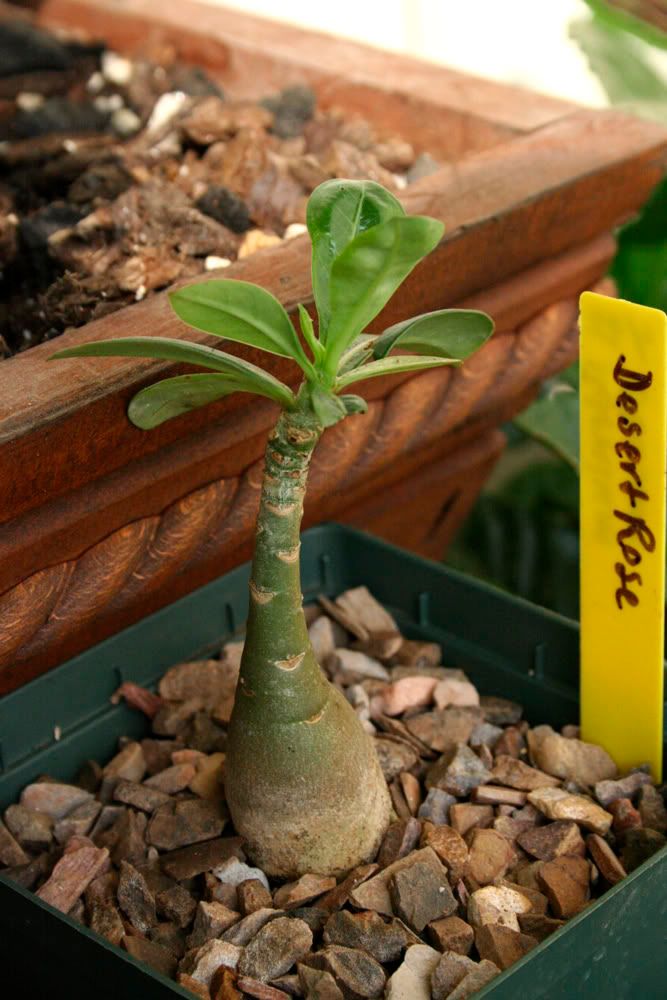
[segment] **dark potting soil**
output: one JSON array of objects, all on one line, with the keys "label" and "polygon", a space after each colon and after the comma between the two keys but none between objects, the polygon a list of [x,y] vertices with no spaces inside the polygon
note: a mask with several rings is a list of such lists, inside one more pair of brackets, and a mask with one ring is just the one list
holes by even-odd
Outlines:
[{"label": "dark potting soil", "polygon": [[370,178],[395,191],[438,167],[426,153],[417,156],[410,145],[398,138],[377,136],[366,121],[317,108],[314,92],[298,85],[256,103],[231,99],[204,70],[179,63],[166,53],[129,60],[99,45],[68,41],[19,20],[0,23],[0,358],[9,356],[138,300],[180,279],[192,277],[304,232],[306,199],[316,185],[329,177]]},{"label": "dark potting soil", "polygon": [[579,741],[577,727],[529,726],[518,703],[479,694],[462,670],[442,666],[438,644],[403,639],[392,617],[361,587],[308,611],[311,643],[327,675],[346,695],[375,744],[396,813],[376,857],[339,880],[313,872],[285,885],[269,878],[249,860],[232,826],[224,795],[225,747],[243,643],[227,643],[218,659],[179,664],[168,671],[154,693],[127,682],[115,694],[151,719],[152,735],[140,741],[122,739],[111,762],[85,761],[74,784],[64,784],[46,775],[26,788],[0,821],[0,863],[6,875],[202,998],[373,997],[464,1000],[524,955],[666,844],[665,788],[657,789],[643,767],[621,777],[603,748]]}]

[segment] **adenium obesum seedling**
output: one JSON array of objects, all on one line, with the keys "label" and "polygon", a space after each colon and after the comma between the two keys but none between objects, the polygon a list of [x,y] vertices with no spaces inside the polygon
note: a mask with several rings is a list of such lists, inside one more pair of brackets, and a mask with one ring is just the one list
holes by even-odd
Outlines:
[{"label": "adenium obesum seedling", "polygon": [[237,832],[245,838],[247,854],[270,875],[292,877],[308,872],[339,874],[374,856],[389,822],[392,806],[373,745],[347,700],[326,678],[312,651],[302,606],[299,561],[299,538],[309,462],[323,431],[350,414],[365,412],[365,400],[346,391],[356,382],[382,375],[460,363],[490,336],[494,325],[484,313],[465,310],[440,310],[398,323],[377,336],[364,332],[415,265],[439,243],[445,227],[433,218],[407,215],[397,199],[379,185],[365,181],[329,180],[316,189],[308,202],[307,223],[312,243],[312,281],[318,320],[317,334],[306,309],[298,307],[305,349],[283,306],[263,288],[238,280],[212,279],[182,287],[169,296],[177,316],[199,330],[294,360],[305,376],[296,392],[261,368],[213,347],[168,338],[136,337],[87,344],[58,352],[55,357],[118,355],[165,359],[200,366],[210,372],[171,377],[140,391],[129,404],[129,420],[144,430],[236,391],[256,393],[279,403],[282,411],[267,445],[250,585],[250,608],[236,700],[229,731],[225,772],[226,797]]}]

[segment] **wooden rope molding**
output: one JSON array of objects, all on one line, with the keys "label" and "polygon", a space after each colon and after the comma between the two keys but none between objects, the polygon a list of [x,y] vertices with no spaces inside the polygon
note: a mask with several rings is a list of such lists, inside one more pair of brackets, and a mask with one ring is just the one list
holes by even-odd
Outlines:
[{"label": "wooden rope molding", "polygon": [[[158,515],[141,518],[118,529],[74,559],[39,570],[0,596],[0,668],[28,659],[42,649],[55,645],[97,617],[126,607],[152,593],[199,562],[205,562],[213,553],[236,548],[251,535],[258,505],[263,462],[256,461],[239,476],[210,482],[176,501]],[[367,414],[337,425],[327,432],[314,458],[309,483],[309,506],[340,497],[340,511],[345,507],[345,494],[398,459],[431,448],[447,433],[473,419],[484,418],[487,431],[498,411],[574,359],[577,353],[576,299],[567,299],[549,306],[515,332],[496,335],[460,369],[435,369],[402,382],[385,397],[371,402]],[[608,294],[614,290],[605,279],[594,287]]]}]

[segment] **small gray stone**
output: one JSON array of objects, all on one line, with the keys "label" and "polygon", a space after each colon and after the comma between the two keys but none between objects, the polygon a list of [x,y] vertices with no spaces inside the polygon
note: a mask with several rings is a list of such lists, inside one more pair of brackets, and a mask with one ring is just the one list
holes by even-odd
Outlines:
[{"label": "small gray stone", "polygon": [[57,842],[64,845],[72,836],[85,836],[89,834],[102,808],[101,802],[89,801],[77,806],[63,818],[57,821],[54,828],[54,835]]},{"label": "small gray stone", "polygon": [[241,915],[216,901],[208,902],[203,901],[198,903],[193,929],[187,941],[187,948],[198,948],[212,938],[219,938],[224,931],[239,921]]},{"label": "small gray stone", "polygon": [[416,933],[421,933],[428,923],[454,913],[458,906],[448,883],[446,869],[440,864],[440,873],[430,858],[429,861],[419,861],[408,868],[394,874],[390,883],[392,901],[396,912]]},{"label": "small gray stone", "polygon": [[29,864],[30,860],[29,856],[7,828],[0,820],[0,865],[11,867],[15,867]]},{"label": "small gray stone", "polygon": [[181,963],[180,971],[192,977],[195,981],[203,984],[208,987],[216,972],[222,965],[235,970],[242,954],[242,949],[230,943],[215,939],[208,942],[199,949],[188,952]]},{"label": "small gray stone", "polygon": [[155,901],[143,876],[135,867],[124,860],[120,866],[120,877],[117,895],[119,906],[133,926],[143,934],[147,933],[157,920]]},{"label": "small gray stone", "polygon": [[178,927],[183,928],[187,927],[193,919],[197,906],[197,902],[185,888],[176,884],[171,887],[158,892],[155,898],[157,911],[161,915],[174,922]]},{"label": "small gray stone", "polygon": [[386,981],[386,975],[381,965],[369,955],[360,950],[334,945],[330,945],[320,952],[308,958],[304,964],[311,964],[323,968],[331,973],[344,996],[350,1000],[364,1000],[364,998],[376,998],[382,995]]},{"label": "small gray stone", "polygon": [[240,947],[246,946],[267,923],[284,915],[284,911],[271,908],[260,908],[242,919],[223,934],[223,939]]},{"label": "small gray stone", "polygon": [[263,982],[267,982],[288,972],[291,967],[307,955],[312,945],[313,937],[311,930],[303,920],[280,917],[264,926],[246,947],[239,963],[239,973],[243,976],[248,976]]},{"label": "small gray stone", "polygon": [[219,805],[212,801],[195,799],[167,803],[157,809],[148,824],[146,838],[149,843],[160,849],[169,851],[218,837],[223,830],[225,821]]},{"label": "small gray stone", "polygon": [[4,815],[6,826],[22,847],[36,851],[48,848],[53,839],[54,820],[47,814],[33,810],[19,804],[13,804],[8,807]]},{"label": "small gray stone", "polygon": [[644,827],[663,834],[667,832],[667,810],[661,794],[653,785],[644,785],[640,790],[638,808]]},{"label": "small gray stone", "polygon": [[306,1000],[344,1000],[343,994],[329,971],[312,968],[299,963],[298,968],[299,980],[302,994]]},{"label": "small gray stone", "polygon": [[127,781],[122,779],[115,786],[113,796],[115,800],[150,814],[160,807],[170,802],[169,795],[159,790],[149,787],[145,784]]},{"label": "small gray stone", "polygon": [[456,804],[457,799],[453,796],[439,788],[430,788],[426,798],[419,808],[418,815],[419,819],[427,820],[436,825],[445,825],[449,823],[449,810],[451,806]]},{"label": "small gray stone", "polygon": [[323,937],[325,944],[337,945],[364,950],[379,962],[393,962],[398,960],[408,944],[408,936],[399,922],[392,920],[386,923],[380,915],[372,911],[367,911],[353,914],[343,909],[333,914],[326,922]]},{"label": "small gray stone", "polygon": [[523,708],[518,704],[503,698],[494,696],[482,696],[480,699],[480,707],[485,721],[494,725],[499,726],[514,725],[520,721],[523,715]]},{"label": "small gray stone", "polygon": [[76,786],[54,782],[36,782],[23,789],[19,802],[28,809],[45,813],[55,820],[60,819],[76,807],[92,800],[93,796],[88,792]]},{"label": "small gray stone", "polygon": [[386,782],[390,782],[403,771],[407,771],[417,763],[419,759],[415,750],[408,744],[398,739],[393,739],[386,736],[376,738],[373,742]]},{"label": "small gray stone", "polygon": [[618,799],[625,798],[632,799],[642,786],[652,784],[651,776],[641,771],[635,771],[618,780],[603,780],[596,783],[594,789],[595,796],[600,804],[605,808]]},{"label": "small gray stone", "polygon": [[90,929],[117,946],[122,942],[125,930],[119,911],[111,902],[93,904],[90,910]]},{"label": "small gray stone", "polygon": [[476,968],[476,963],[468,957],[453,951],[448,951],[441,956],[435,969],[432,974],[431,985],[433,1000],[445,1000],[464,978],[470,972]]},{"label": "small gray stone", "polygon": [[470,971],[449,996],[447,1000],[467,1000],[474,995],[493,979],[500,974],[500,969],[491,962],[484,959],[476,965],[475,969]]},{"label": "small gray stone", "polygon": [[477,747],[483,745],[487,746],[492,749],[500,737],[503,733],[503,729],[486,721],[483,721],[476,724],[470,736],[469,743],[471,747]]},{"label": "small gray stone", "polygon": [[492,773],[487,769],[478,756],[465,744],[459,743],[456,747],[447,752],[430,768],[426,778],[427,788],[436,787],[459,797],[467,796],[474,788],[489,781]]}]

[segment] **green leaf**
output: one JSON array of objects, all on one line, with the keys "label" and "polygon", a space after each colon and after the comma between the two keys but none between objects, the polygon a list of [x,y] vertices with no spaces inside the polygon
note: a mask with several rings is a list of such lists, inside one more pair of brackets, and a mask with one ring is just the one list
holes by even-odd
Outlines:
[{"label": "green leaf", "polygon": [[447,309],[424,314],[394,325],[377,338],[373,345],[373,356],[378,359],[386,356],[391,350],[398,348],[432,356],[440,355],[463,360],[479,348],[492,334],[494,326],[493,321],[483,312],[471,310]]},{"label": "green leaf", "polygon": [[373,335],[362,334],[355,339],[350,347],[341,358],[339,363],[338,374],[341,375],[350,371],[369,360],[373,355],[372,347],[377,338]]},{"label": "green leaf", "polygon": [[312,284],[320,322],[320,339],[325,343],[331,314],[330,299],[330,279],[333,262],[359,234],[392,218],[406,216],[403,207],[393,195],[375,182],[333,179],[318,186],[309,198],[307,209],[307,223],[312,243]]},{"label": "green leaf", "polygon": [[294,396],[291,390],[276,378],[251,363],[206,346],[176,339],[159,337],[131,337],[105,341],[98,341],[62,350],[53,355],[51,359],[58,359],[87,356],[91,357],[110,356],[140,357],[167,360],[206,367],[233,377],[252,378],[259,391],[288,409],[294,405]]},{"label": "green leaf", "polygon": [[554,384],[546,395],[537,400],[514,420],[517,426],[527,434],[548,447],[569,464],[575,471],[579,471],[579,396],[577,391],[564,382]]},{"label": "green leaf", "polygon": [[444,226],[439,220],[418,216],[391,219],[357,236],[334,262],[331,272],[330,300],[332,313],[327,340],[325,364],[330,374],[336,373],[340,358],[354,339],[375,317],[407,276],[421,259],[434,249],[442,237]]},{"label": "green leaf", "polygon": [[245,380],[220,374],[190,374],[163,380],[142,390],[133,397],[128,408],[128,416],[134,425],[145,430],[151,429],[174,417],[184,414],[237,391],[263,393],[262,388],[254,383],[253,379],[249,377]]},{"label": "green leaf", "polygon": [[366,413],[368,410],[368,405],[366,400],[359,396],[351,394],[341,395],[340,399],[349,415]]},{"label": "green leaf", "polygon": [[303,304],[299,304],[298,309],[300,325],[304,338],[311,350],[314,358],[316,362],[320,360],[324,352],[323,346],[317,338],[315,334],[312,319]]},{"label": "green leaf", "polygon": [[[629,32],[646,42],[667,50],[667,33],[658,26],[651,23],[641,17],[641,4],[636,14],[637,5],[636,0],[617,0],[613,4],[604,0],[584,0],[599,19],[611,28]],[[664,14],[656,3],[656,16],[662,18],[664,23]]]},{"label": "green leaf", "polygon": [[310,386],[310,393],[313,409],[321,425],[325,428],[332,426],[337,423],[348,414],[345,406],[341,399],[337,396],[317,385]]},{"label": "green leaf", "polygon": [[212,279],[207,281],[191,284],[169,294],[170,304],[180,319],[196,329],[236,342],[245,344],[280,356],[294,359],[299,363],[306,359],[300,341],[285,309],[273,295],[259,286],[243,281],[228,279]]},{"label": "green leaf", "polygon": [[366,364],[336,379],[336,389],[339,390],[355,382],[367,379],[409,371],[427,369],[445,365],[455,366],[460,364],[459,360],[436,357],[414,356],[392,356]]}]

